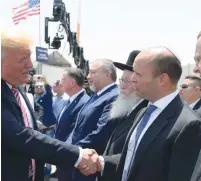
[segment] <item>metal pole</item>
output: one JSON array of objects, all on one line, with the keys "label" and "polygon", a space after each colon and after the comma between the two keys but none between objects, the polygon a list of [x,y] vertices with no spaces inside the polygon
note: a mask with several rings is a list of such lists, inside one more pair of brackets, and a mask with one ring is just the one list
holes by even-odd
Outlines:
[{"label": "metal pole", "polygon": [[78,45],[80,45],[80,28],[81,14],[81,10],[82,0],[78,0],[78,13],[77,26],[77,37],[76,37]]},{"label": "metal pole", "polygon": [[[41,16],[40,18],[41,14],[39,14],[39,45],[41,48]],[[42,74],[42,63],[39,62],[38,65],[38,74]],[[40,12],[41,10],[41,1],[43,0],[40,0]]]}]

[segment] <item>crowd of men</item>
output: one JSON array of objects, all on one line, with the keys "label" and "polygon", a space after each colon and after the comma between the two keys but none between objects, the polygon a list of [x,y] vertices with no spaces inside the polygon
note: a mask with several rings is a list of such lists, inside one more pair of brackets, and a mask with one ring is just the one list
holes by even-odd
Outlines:
[{"label": "crowd of men", "polygon": [[[40,81],[35,81],[33,86],[30,82],[29,72],[32,67],[30,46],[32,42],[29,37],[19,33],[11,34],[4,32],[1,36],[1,47],[2,51],[1,60],[1,82],[2,98],[1,102],[2,112],[2,180],[11,181],[17,180],[24,181],[44,181],[44,163],[51,164],[57,167],[56,176],[59,181],[111,181],[201,181],[201,33],[198,35],[195,54],[195,64],[194,72],[199,74],[200,76],[187,75],[179,88],[178,85],[182,72],[181,62],[170,49],[161,46],[148,48],[141,51],[137,50],[132,51],[125,63],[114,62],[108,59],[99,59],[90,61],[89,66],[88,82],[93,93],[90,97],[83,88],[85,78],[81,70],[77,68],[68,67],[61,74],[61,80],[57,81],[52,87],[48,84],[46,78],[40,76]],[[117,86],[116,68],[122,70],[122,75]]]}]

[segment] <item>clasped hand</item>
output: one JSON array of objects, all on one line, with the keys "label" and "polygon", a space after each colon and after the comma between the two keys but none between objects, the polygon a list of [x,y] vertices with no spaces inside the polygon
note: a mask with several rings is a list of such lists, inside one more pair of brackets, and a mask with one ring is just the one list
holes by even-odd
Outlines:
[{"label": "clasped hand", "polygon": [[100,172],[101,170],[101,166],[99,156],[96,152],[95,150],[91,149],[85,149],[81,150],[83,151],[82,159],[80,163],[77,168],[78,168],[83,175],[87,176],[93,174],[97,173],[95,172]]}]

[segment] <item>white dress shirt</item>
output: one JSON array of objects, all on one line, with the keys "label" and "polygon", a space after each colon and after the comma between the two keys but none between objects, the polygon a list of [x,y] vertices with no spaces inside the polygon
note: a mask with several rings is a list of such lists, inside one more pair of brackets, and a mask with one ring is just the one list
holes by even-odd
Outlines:
[{"label": "white dress shirt", "polygon": [[196,104],[197,104],[200,99],[199,97],[199,99],[190,104],[189,105],[189,106],[192,110]]},{"label": "white dress shirt", "polygon": [[104,87],[104,88],[97,92],[97,94],[98,96],[108,89],[109,88],[116,84],[117,83],[112,83],[108,85]]},{"label": "white dress shirt", "polygon": [[[138,124],[134,130],[131,136],[129,141],[128,146],[125,162],[122,178],[122,181],[126,181],[127,180],[127,176],[131,162],[132,155],[136,153],[137,147],[138,147],[140,142],[142,139],[142,138],[150,126],[154,121],[167,106],[178,94],[179,92],[177,89],[176,91],[158,100],[154,103],[153,103],[157,108],[151,115],[147,123],[140,136],[139,137],[137,144],[135,146],[135,139],[137,128],[140,122]],[[150,102],[149,104],[151,104]],[[142,122],[142,119],[141,120]]]}]

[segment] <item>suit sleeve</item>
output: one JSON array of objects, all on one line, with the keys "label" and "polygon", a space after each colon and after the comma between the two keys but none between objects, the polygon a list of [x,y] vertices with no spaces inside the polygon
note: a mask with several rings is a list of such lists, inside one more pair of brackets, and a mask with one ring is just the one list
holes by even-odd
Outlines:
[{"label": "suit sleeve", "polygon": [[2,133],[2,144],[6,149],[11,150],[11,149],[17,152],[19,152],[23,154],[29,158],[33,158],[48,163],[61,166],[74,166],[74,165],[77,160],[79,156],[79,148],[70,144],[61,142],[51,138],[41,133],[30,128],[26,128],[21,125],[14,115],[12,115],[8,108],[3,104],[2,105],[2,115],[1,119]]},{"label": "suit sleeve", "polygon": [[93,148],[99,150],[104,151],[104,148],[102,147],[105,147],[107,142],[109,138],[112,133],[113,129],[108,126],[105,125],[109,122],[109,117],[111,106],[111,105],[116,98],[117,97],[114,97],[107,101],[107,102],[103,110],[102,114],[97,123],[96,129],[94,130],[83,139],[81,140],[77,143],[75,144],[80,146],[83,148]]},{"label": "suit sleeve", "polygon": [[178,136],[174,144],[174,145],[170,162],[168,180],[171,181],[176,181],[180,180],[185,181],[190,180],[192,174],[199,154],[201,147],[201,121],[197,120],[198,121],[193,121],[187,124]]},{"label": "suit sleeve", "polygon": [[[117,167],[119,163],[121,156],[121,154],[116,154],[118,155],[103,156],[105,164],[104,166],[104,170],[102,176],[102,178],[113,178],[117,175]],[[112,179],[114,180],[116,179]]]}]

